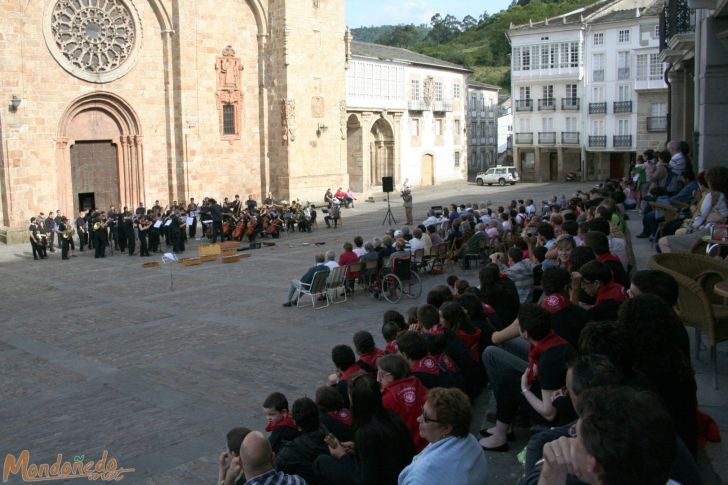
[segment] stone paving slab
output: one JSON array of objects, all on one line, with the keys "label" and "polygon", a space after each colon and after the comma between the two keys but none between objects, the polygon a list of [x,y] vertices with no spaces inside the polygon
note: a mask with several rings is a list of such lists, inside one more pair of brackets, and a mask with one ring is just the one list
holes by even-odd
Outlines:
[{"label": "stone paving slab", "polygon": [[[370,330],[381,346],[381,314],[391,308],[402,312],[424,301],[429,288],[444,281],[447,275],[423,278],[422,298],[392,305],[358,292],[349,301],[320,310],[281,307],[291,278],[299,278],[312,263],[314,254],[331,249],[340,254],[343,243],[360,233],[366,240],[383,232],[382,220],[387,207],[381,196],[373,203],[360,202],[354,209],[343,210],[344,227],[336,230],[320,225],[316,232],[286,234],[276,241],[276,247],[252,251],[252,256],[234,264],[209,263],[192,267],[174,265],[155,270],[141,268],[142,262],[160,260],[116,253],[100,260],[87,251],[68,261],[61,261],[59,250],[46,261],[33,261],[28,245],[0,247],[0,388],[3,394],[0,403],[0,454],[29,449],[36,464],[51,460],[58,453],[98,457],[105,448],[123,466],[137,469],[124,479],[125,483],[172,484],[213,483],[217,475],[217,456],[225,444],[225,433],[235,425],[263,429],[262,400],[273,390],[283,391],[291,401],[303,395],[311,396],[332,368],[329,350],[338,343],[350,343],[355,330]],[[504,204],[515,197],[541,200],[589,187],[581,184],[520,184],[513,187],[479,187],[473,184],[454,183],[414,190],[416,219],[422,220],[429,206],[461,202]],[[720,346],[721,390],[714,392],[706,359],[696,364],[700,402],[728,430],[725,346]],[[514,455],[527,443],[527,432],[521,429],[510,453],[490,454],[491,483],[514,483],[521,472]],[[713,468],[726,479],[724,444],[710,446],[702,458],[709,476]],[[486,392],[476,400],[473,431],[480,429],[486,409],[492,405]],[[635,245],[641,265],[652,251],[641,239]],[[456,269],[452,270],[477,285],[477,272]],[[395,218],[403,222],[401,203],[392,199]],[[195,255],[199,241],[189,243],[187,255]]]}]

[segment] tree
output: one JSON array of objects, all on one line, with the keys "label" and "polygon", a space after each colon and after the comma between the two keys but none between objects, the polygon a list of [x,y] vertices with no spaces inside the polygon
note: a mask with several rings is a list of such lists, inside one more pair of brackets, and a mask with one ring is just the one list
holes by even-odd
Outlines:
[{"label": "tree", "polygon": [[463,19],[461,23],[462,29],[463,31],[467,31],[473,28],[477,27],[478,24],[477,20],[473,17],[469,15],[468,15],[463,18]]}]

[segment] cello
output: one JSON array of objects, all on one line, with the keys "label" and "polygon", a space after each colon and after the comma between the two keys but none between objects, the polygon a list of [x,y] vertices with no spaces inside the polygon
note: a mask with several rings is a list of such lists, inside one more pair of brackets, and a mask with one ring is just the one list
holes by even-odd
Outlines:
[{"label": "cello", "polygon": [[237,222],[235,228],[232,233],[233,239],[240,241],[245,233],[246,225],[245,218],[241,217]]},{"label": "cello", "polygon": [[251,212],[250,219],[247,225],[246,235],[250,238],[252,237],[258,224],[258,220],[254,212]]}]

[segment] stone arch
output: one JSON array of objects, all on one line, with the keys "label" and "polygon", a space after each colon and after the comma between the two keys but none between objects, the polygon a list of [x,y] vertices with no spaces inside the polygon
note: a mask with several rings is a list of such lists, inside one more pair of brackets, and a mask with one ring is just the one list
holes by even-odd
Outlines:
[{"label": "stone arch", "polygon": [[251,9],[255,18],[258,30],[259,35],[267,36],[268,34],[267,16],[266,15],[265,10],[260,0],[245,0]]},{"label": "stone arch", "polygon": [[[118,192],[119,200],[112,203],[134,207],[137,202],[144,201],[145,197],[142,129],[137,114],[125,100],[113,93],[97,91],[83,95],[72,102],[61,117],[56,138],[56,153],[58,192],[61,209],[67,214],[73,214],[76,205],[73,190],[73,179],[71,161],[71,149],[76,143],[97,141],[94,134],[84,135],[73,123],[90,113],[96,112],[104,120],[106,126],[101,137],[104,141],[108,141],[116,147],[116,158],[118,181]],[[112,122],[115,130],[109,127]]]},{"label": "stone arch", "polygon": [[370,186],[376,186],[381,185],[381,178],[385,176],[391,176],[395,177],[394,183],[398,183],[394,168],[395,156],[395,146],[394,129],[388,120],[383,117],[379,117],[372,125],[370,132],[371,137],[370,148]]},{"label": "stone arch", "polygon": [[364,192],[364,168],[363,135],[362,124],[358,115],[352,113],[347,120],[347,167],[349,175],[349,184],[354,192]]}]

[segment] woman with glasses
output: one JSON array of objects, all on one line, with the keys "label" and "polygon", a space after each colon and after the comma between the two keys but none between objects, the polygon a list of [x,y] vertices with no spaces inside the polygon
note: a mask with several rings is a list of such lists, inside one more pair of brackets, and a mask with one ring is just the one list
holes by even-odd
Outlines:
[{"label": "woman with glasses", "polygon": [[428,392],[427,399],[418,418],[420,435],[430,443],[399,475],[399,485],[408,485],[428,483],[458,485],[486,485],[488,468],[485,456],[477,441],[469,432],[469,428],[472,415],[469,399],[460,389],[433,388]]},{"label": "woman with glasses", "polygon": [[382,404],[380,385],[374,377],[368,374],[360,374],[350,378],[348,389],[355,432],[354,442],[337,442],[329,444],[330,456],[326,455],[319,456],[314,464],[314,471],[318,483],[329,485],[382,485],[395,484],[402,469],[411,461],[414,454],[413,442],[408,429],[396,413],[385,408]]}]

